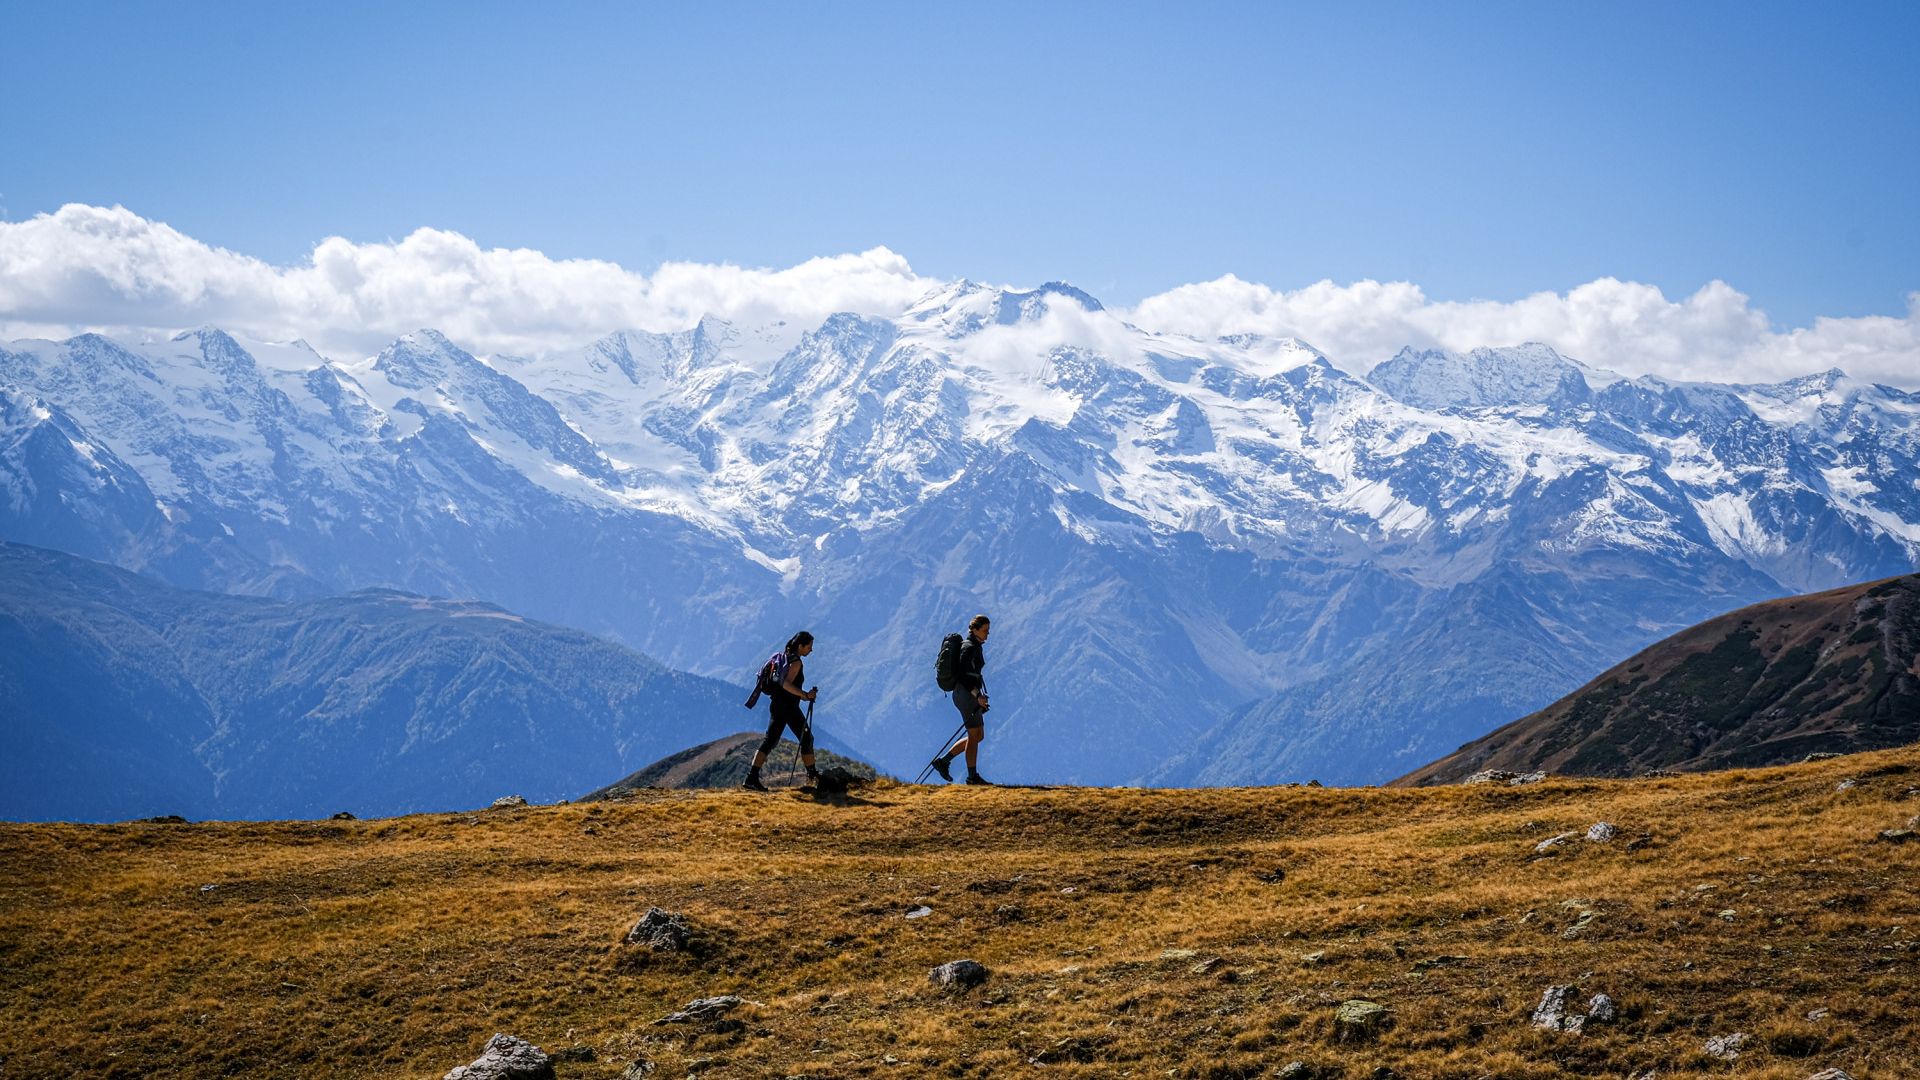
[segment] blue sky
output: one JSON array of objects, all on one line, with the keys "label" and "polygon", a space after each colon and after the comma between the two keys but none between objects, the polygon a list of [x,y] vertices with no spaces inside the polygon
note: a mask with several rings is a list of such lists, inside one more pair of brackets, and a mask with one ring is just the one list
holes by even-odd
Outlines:
[{"label": "blue sky", "polygon": [[428,225],[561,258],[602,257],[643,272],[668,258],[772,267],[885,244],[923,274],[1022,283],[1067,279],[1116,304],[1227,273],[1283,289],[1321,280],[1413,280],[1433,299],[1509,299],[1614,275],[1682,296],[1717,278],[1744,292],[1780,326],[1804,325],[1816,315],[1902,314],[1920,278],[1920,5],[1158,5],[553,5],[122,5],[10,3],[0,7],[0,217],[15,222],[71,202],[124,206],[203,241],[283,264],[302,262],[324,236],[376,242]]}]

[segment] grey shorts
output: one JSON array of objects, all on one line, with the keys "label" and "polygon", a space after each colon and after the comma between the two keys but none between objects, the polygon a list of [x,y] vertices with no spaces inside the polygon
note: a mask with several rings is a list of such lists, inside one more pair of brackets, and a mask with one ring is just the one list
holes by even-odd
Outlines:
[{"label": "grey shorts", "polygon": [[975,699],[973,691],[961,685],[952,692],[953,703],[962,716],[964,725],[968,728],[981,728],[984,722],[984,715]]}]

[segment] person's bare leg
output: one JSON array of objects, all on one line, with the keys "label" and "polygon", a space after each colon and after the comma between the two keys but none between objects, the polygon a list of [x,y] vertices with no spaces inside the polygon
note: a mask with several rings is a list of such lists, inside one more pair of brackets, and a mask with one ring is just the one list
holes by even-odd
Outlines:
[{"label": "person's bare leg", "polygon": [[968,737],[964,739],[966,760],[969,774],[977,774],[977,762],[979,745],[984,736],[984,725],[968,729]]},{"label": "person's bare leg", "polygon": [[752,761],[750,771],[756,774],[760,772],[766,762],[768,755],[765,751],[757,751]]}]

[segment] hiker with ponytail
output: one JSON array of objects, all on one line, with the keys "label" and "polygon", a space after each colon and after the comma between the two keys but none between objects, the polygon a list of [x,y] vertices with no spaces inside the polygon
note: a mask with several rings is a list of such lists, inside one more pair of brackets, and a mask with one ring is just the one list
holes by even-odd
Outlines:
[{"label": "hiker with ponytail", "polygon": [[761,771],[769,755],[780,740],[783,730],[791,730],[799,745],[800,755],[811,783],[818,780],[811,727],[800,707],[800,701],[814,701],[818,690],[804,690],[804,658],[812,651],[814,636],[803,629],[788,640],[782,652],[771,658],[761,671],[760,682],[769,699],[770,720],[765,737],[753,759],[743,787],[755,791],[767,791],[761,779]]}]

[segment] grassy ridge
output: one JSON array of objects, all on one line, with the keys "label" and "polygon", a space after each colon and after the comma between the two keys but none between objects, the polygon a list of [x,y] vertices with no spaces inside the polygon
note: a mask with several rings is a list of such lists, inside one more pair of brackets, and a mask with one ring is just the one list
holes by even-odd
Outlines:
[{"label": "grassy ridge", "polygon": [[1633,776],[1654,769],[1703,771],[1794,762],[1821,751],[1846,753],[1905,745],[1920,738],[1920,575],[1909,575],[1750,605],[1684,630],[1632,656],[1549,707],[1514,721],[1399,779],[1395,785],[1455,782],[1485,768],[1524,772],[1539,770],[1582,776]]},{"label": "grassy ridge", "polygon": [[[851,799],[650,791],[621,802],[348,822],[0,826],[0,1076],[191,1076],[438,1077],[500,1030],[593,1058],[559,1064],[560,1077],[616,1077],[636,1057],[655,1062],[660,1076],[984,1076],[1036,1069],[1081,1076],[1262,1077],[1297,1059],[1358,1079],[1385,1065],[1408,1077],[1736,1076],[1795,1079],[1836,1064],[1861,1077],[1920,1074],[1920,847],[1877,838],[1920,813],[1920,750],[1909,748],[1791,767],[1645,781],[1556,781],[1525,788],[1141,790],[916,788],[884,783]],[[1616,997],[1620,1021],[1579,1036],[1534,1030],[1527,1015],[1554,982]],[[694,954],[643,955],[619,939],[649,904],[684,912],[696,932]],[[748,997],[741,1031],[713,1032],[650,1023],[694,998],[726,992]],[[1332,1045],[1334,1007],[1356,996],[1389,1006],[1395,1022],[1376,1045]],[[963,956],[993,969],[985,987],[948,997],[927,984],[930,966]],[[1621,830],[1611,843],[1573,841],[1539,857],[1539,841],[1604,819]],[[1740,1030],[1754,1038],[1732,1065],[1704,1055],[1702,1041]]]}]

